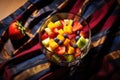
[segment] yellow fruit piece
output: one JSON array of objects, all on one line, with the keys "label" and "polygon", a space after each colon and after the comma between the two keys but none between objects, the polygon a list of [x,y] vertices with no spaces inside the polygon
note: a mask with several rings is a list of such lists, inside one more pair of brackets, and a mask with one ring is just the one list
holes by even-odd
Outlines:
[{"label": "yellow fruit piece", "polygon": [[59,31],[58,29],[58,33],[62,35],[64,34],[64,33],[63,29],[60,29]]},{"label": "yellow fruit piece", "polygon": [[59,46],[53,39],[50,39],[49,43],[49,47],[53,50]]},{"label": "yellow fruit piece", "polygon": [[52,34],[52,32],[50,28],[45,28],[45,32],[49,34],[48,35]]},{"label": "yellow fruit piece", "polygon": [[65,33],[71,34],[72,32],[72,26],[64,26],[63,29]]},{"label": "yellow fruit piece", "polygon": [[69,46],[68,47],[68,54],[73,54],[75,50],[73,47]]},{"label": "yellow fruit piece", "polygon": [[52,29],[55,28],[55,24],[53,22],[49,22],[48,24],[48,28]]},{"label": "yellow fruit piece", "polygon": [[68,46],[70,42],[70,39],[66,38],[63,44],[66,46]]},{"label": "yellow fruit piece", "polygon": [[60,40],[63,41],[65,38],[61,35],[60,34],[56,37]]}]

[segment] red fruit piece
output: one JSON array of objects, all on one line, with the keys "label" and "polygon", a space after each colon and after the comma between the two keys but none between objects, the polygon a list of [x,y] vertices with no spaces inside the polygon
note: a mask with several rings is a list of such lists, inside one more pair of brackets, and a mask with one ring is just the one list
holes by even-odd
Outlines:
[{"label": "red fruit piece", "polygon": [[65,54],[66,48],[65,46],[60,46],[56,48],[55,51],[56,54],[61,55]]},{"label": "red fruit piece", "polygon": [[74,55],[75,59],[76,58],[81,55],[81,52],[79,48],[76,48],[75,52],[76,51],[76,53]]},{"label": "red fruit piece", "polygon": [[84,38],[89,37],[86,35],[88,34],[83,31],[80,31],[80,36],[83,36]]},{"label": "red fruit piece", "polygon": [[48,34],[45,32],[44,32],[41,37],[42,40],[46,39],[47,37],[48,39]]},{"label": "red fruit piece", "polygon": [[73,30],[74,32],[78,30],[80,30],[84,27],[78,22],[76,20],[73,24]]},{"label": "red fruit piece", "polygon": [[53,39],[54,38],[55,38],[57,34],[53,33],[49,34],[49,37]]},{"label": "red fruit piece", "polygon": [[70,34],[68,34],[68,38],[71,39],[75,38],[76,36],[76,34],[74,33]]},{"label": "red fruit piece", "polygon": [[60,23],[63,25],[61,26],[65,26],[65,24],[64,20],[60,20]]},{"label": "red fruit piece", "polygon": [[58,30],[59,29],[55,28],[51,31],[53,31],[53,33],[58,34]]}]

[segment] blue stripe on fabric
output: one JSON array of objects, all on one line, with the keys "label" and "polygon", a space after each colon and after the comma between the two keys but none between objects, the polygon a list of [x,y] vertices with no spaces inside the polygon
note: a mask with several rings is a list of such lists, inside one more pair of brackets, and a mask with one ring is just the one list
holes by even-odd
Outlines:
[{"label": "blue stripe on fabric", "polygon": [[34,4],[38,1],[43,1],[41,0],[27,0],[31,3]]},{"label": "blue stripe on fabric", "polygon": [[40,54],[40,55],[28,60],[23,62],[24,63],[21,63],[15,66],[10,69],[13,75],[14,75],[22,71],[32,67],[36,65],[46,63],[48,61],[44,54]]},{"label": "blue stripe on fabric", "polygon": [[115,37],[113,43],[112,42],[113,45],[111,47],[110,52],[117,50],[120,50],[120,33],[119,35]]},{"label": "blue stripe on fabric", "polygon": [[[84,19],[87,19],[89,16],[91,16],[96,10],[99,9],[100,7],[102,7],[103,4],[105,4],[105,0],[95,0],[88,3],[87,5],[85,5],[85,9],[83,10],[83,13],[82,16]],[[84,8],[84,7],[83,8]]]}]

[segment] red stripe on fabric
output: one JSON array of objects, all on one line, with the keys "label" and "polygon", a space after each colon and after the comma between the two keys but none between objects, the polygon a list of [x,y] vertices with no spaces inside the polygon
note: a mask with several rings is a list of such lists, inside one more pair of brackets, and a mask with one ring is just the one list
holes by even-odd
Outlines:
[{"label": "red stripe on fabric", "polygon": [[83,3],[85,0],[77,0],[73,7],[70,11],[72,13],[77,14],[77,13],[81,7]]},{"label": "red stripe on fabric", "polygon": [[106,29],[111,27],[115,22],[118,18],[118,16],[117,15],[113,15],[109,17],[106,21],[104,25],[101,30],[102,31]]},{"label": "red stripe on fabric", "polygon": [[12,80],[12,73],[11,75],[12,71],[11,73],[9,69],[8,70],[8,65],[5,69],[3,77],[4,77],[4,80]]},{"label": "red stripe on fabric", "polygon": [[[91,19],[89,23],[91,29],[92,29],[97,26],[100,22],[101,20],[102,22],[102,19],[106,16],[108,12],[111,8],[115,1],[116,0],[111,0],[109,1],[105,4],[98,10],[93,13],[91,17]],[[89,30],[86,28],[83,29],[87,32]]]},{"label": "red stripe on fabric", "polygon": [[7,62],[2,62],[0,65],[0,71],[5,67],[6,63]]},{"label": "red stripe on fabric", "polygon": [[29,49],[22,52],[17,55],[16,54],[16,58],[22,56],[26,54],[28,54],[34,51],[41,49],[41,47],[40,43],[36,43],[38,44],[32,45],[34,46]]}]

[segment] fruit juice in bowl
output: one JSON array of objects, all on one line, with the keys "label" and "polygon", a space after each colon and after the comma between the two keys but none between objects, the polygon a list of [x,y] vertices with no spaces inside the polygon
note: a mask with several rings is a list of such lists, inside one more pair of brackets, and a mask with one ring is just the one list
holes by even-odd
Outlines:
[{"label": "fruit juice in bowl", "polygon": [[48,18],[47,19],[42,25],[40,29],[39,38],[40,36],[40,43],[42,47],[42,49],[41,49],[48,59],[49,60],[61,66],[70,66],[77,65],[81,60],[88,52],[90,48],[91,40],[91,33],[90,28],[86,21],[81,17],[77,15],[70,13],[56,13],[54,14]]}]

